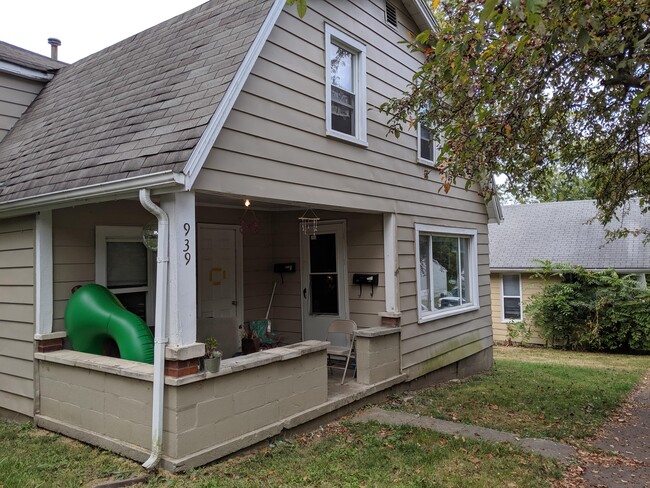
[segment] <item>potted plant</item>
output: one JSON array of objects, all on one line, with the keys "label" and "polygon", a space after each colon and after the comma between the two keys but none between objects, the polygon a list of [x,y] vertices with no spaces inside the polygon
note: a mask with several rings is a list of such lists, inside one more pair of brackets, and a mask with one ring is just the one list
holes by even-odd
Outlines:
[{"label": "potted plant", "polygon": [[239,326],[241,334],[242,354],[245,355],[260,351],[260,346],[259,339],[253,332],[250,327],[250,323],[246,322]]},{"label": "potted plant", "polygon": [[222,354],[222,352],[218,349],[219,345],[218,341],[214,338],[210,337],[205,340],[205,349],[204,364],[205,368],[208,372],[215,373],[219,371]]}]

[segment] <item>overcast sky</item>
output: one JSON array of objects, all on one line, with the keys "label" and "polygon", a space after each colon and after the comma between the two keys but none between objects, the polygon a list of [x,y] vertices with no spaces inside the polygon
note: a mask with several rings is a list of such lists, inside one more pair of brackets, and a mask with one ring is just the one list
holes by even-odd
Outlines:
[{"label": "overcast sky", "polygon": [[59,49],[59,60],[70,63],[76,61],[130,36],[206,2],[208,0],[110,0],[106,1],[90,0],[3,0],[0,9],[0,40],[50,57],[50,47],[46,39],[53,37],[60,39],[63,43]]}]

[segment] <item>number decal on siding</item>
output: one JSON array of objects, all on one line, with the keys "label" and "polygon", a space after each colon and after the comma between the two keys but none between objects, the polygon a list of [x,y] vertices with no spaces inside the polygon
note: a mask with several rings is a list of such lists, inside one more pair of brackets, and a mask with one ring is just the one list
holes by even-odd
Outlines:
[{"label": "number decal on siding", "polygon": [[185,233],[184,246],[183,251],[185,260],[185,264],[187,267],[191,261],[192,257],[190,251],[189,253],[190,245],[190,241],[188,237],[187,237],[189,234],[191,229],[191,225],[190,224],[186,222],[183,226]]}]

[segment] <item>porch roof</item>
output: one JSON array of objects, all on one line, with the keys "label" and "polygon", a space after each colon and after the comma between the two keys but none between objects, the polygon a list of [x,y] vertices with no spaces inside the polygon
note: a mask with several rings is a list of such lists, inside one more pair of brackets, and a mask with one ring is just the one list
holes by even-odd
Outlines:
[{"label": "porch roof", "polygon": [[133,36],[73,64],[63,67],[44,89],[0,144],[0,203],[168,171],[181,172],[227,90],[273,4],[273,0],[212,0],[196,8]]}]

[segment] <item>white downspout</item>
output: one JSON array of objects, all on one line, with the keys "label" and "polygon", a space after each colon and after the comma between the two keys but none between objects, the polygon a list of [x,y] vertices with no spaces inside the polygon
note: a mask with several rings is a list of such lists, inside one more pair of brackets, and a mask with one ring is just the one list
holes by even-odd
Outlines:
[{"label": "white downspout", "polygon": [[165,348],[168,341],[167,332],[167,322],[166,311],[168,280],[169,254],[169,219],[167,214],[151,200],[149,189],[140,189],[139,195],[142,206],[148,211],[157,217],[158,223],[157,273],[156,280],[155,317],[155,338],[153,392],[152,423],[152,451],[150,457],[142,466],[147,469],[155,467],[159,461],[162,453],[163,431],[164,381]]}]

